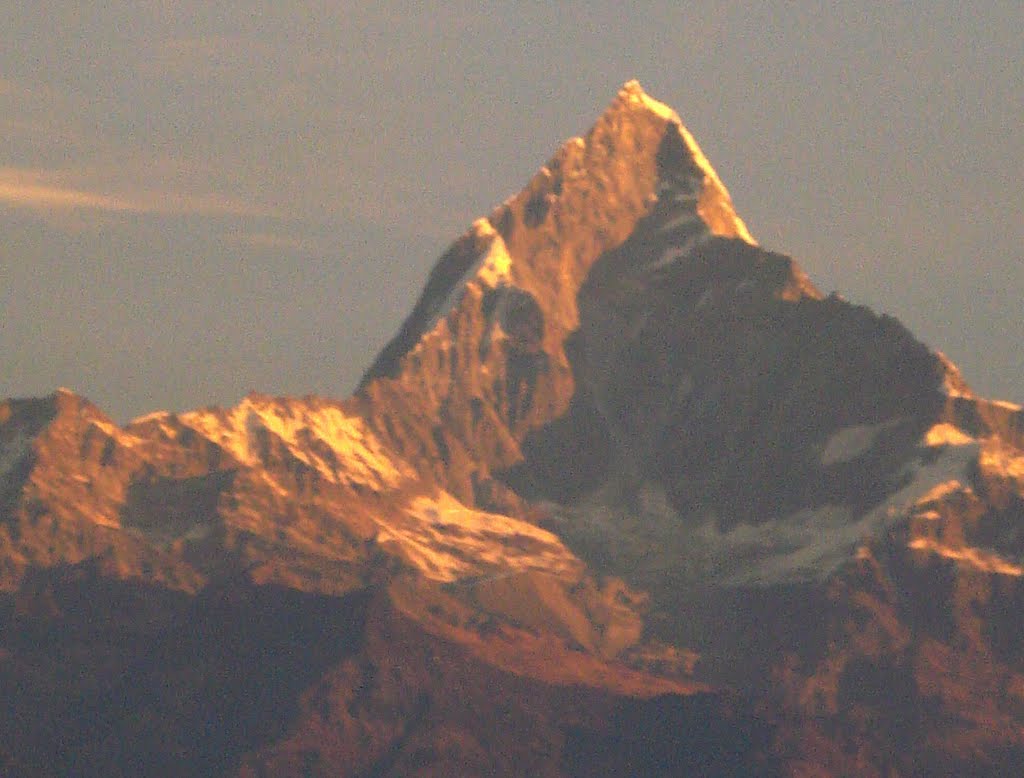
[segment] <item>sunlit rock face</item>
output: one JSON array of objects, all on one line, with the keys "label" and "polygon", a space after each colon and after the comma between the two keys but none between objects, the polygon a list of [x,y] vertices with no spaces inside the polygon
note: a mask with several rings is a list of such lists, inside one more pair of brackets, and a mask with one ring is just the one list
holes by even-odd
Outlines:
[{"label": "sunlit rock face", "polygon": [[121,427],[73,392],[0,404],[0,678],[5,695],[0,772],[13,774],[152,774],[173,763],[185,774],[286,775],[1008,775],[1024,760],[1024,412],[1014,404],[977,398],[949,360],[918,342],[897,320],[819,292],[791,258],[759,247],[735,211],[724,186],[676,114],[629,81],[587,135],[567,141],[520,192],[471,226],[438,261],[414,310],[347,400],[248,396],[233,408],[150,414]]},{"label": "sunlit rock face", "polygon": [[523,189],[460,238],[437,264],[413,313],[366,374],[359,392],[370,404],[369,414],[378,432],[455,493],[461,500],[512,511],[518,503],[492,476],[522,460],[521,443],[529,432],[564,417],[579,387],[566,344],[580,326],[580,291],[596,262],[629,240],[645,218],[681,246],[699,246],[717,235],[753,242],[745,226],[733,210],[727,191],[673,111],[648,97],[635,82],[629,82],[586,136],[569,140]]}]

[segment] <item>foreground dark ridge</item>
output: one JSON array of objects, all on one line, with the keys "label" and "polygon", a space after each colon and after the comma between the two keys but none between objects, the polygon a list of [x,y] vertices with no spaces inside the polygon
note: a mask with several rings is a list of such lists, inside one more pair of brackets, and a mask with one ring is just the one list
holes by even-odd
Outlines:
[{"label": "foreground dark ridge", "polygon": [[789,257],[760,249],[733,208],[726,190],[675,113],[629,82],[586,136],[569,140],[519,193],[473,227],[440,259],[411,315],[347,401],[249,396],[234,408],[151,414],[121,428],[73,392],[0,404],[0,688],[8,701],[0,761],[7,774],[468,775],[1005,775],[1024,759],[1022,637],[1024,418],[1018,406],[975,397],[952,364],[917,341],[898,321],[820,293]]}]

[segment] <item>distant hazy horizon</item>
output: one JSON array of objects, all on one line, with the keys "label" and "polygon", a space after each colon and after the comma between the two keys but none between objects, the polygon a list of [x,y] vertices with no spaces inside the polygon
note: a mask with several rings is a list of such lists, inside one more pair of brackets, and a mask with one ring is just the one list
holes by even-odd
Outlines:
[{"label": "distant hazy horizon", "polygon": [[626,11],[610,3],[410,6],[307,2],[85,2],[16,3],[0,12],[8,40],[0,51],[0,229],[0,354],[0,396],[44,395],[63,385],[90,398],[119,422],[152,410],[233,404],[246,393],[345,396],[407,315],[435,259],[468,225],[518,189],[567,137],[584,133],[626,80],[637,77],[651,95],[676,108],[729,189],[738,211],[762,246],[792,255],[820,287],[899,318],[925,343],[948,354],[978,393],[1024,402],[1024,185],[1024,39],[1024,6],[1005,1],[965,9],[952,2],[864,3],[654,3]]}]

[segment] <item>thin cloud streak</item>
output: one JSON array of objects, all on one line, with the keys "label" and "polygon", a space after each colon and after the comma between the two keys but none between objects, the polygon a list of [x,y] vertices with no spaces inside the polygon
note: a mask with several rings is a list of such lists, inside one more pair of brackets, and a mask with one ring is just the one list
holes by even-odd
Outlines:
[{"label": "thin cloud streak", "polygon": [[0,202],[11,206],[42,210],[96,210],[104,212],[173,215],[226,215],[241,216],[268,215],[265,211],[248,204],[218,195],[208,194],[195,195],[176,192],[143,191],[124,196],[115,195],[62,184],[59,174],[50,171],[35,169],[0,168]]}]

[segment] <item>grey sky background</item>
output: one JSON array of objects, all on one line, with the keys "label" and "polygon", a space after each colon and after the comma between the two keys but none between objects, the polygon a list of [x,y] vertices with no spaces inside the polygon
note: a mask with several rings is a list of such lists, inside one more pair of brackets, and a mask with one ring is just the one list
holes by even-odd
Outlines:
[{"label": "grey sky background", "polygon": [[91,398],[120,422],[150,410],[233,404],[247,392],[344,396],[409,311],[435,259],[450,241],[520,187],[566,138],[585,132],[625,81],[636,76],[650,94],[675,107],[728,187],[740,214],[763,246],[793,255],[820,287],[898,317],[924,341],[950,355],[979,393],[1024,401],[1024,127],[1024,5],[1016,2],[957,3],[651,2],[624,11],[618,2],[379,4],[273,2],[14,2],[0,6],[0,396],[41,395],[63,384]]}]

